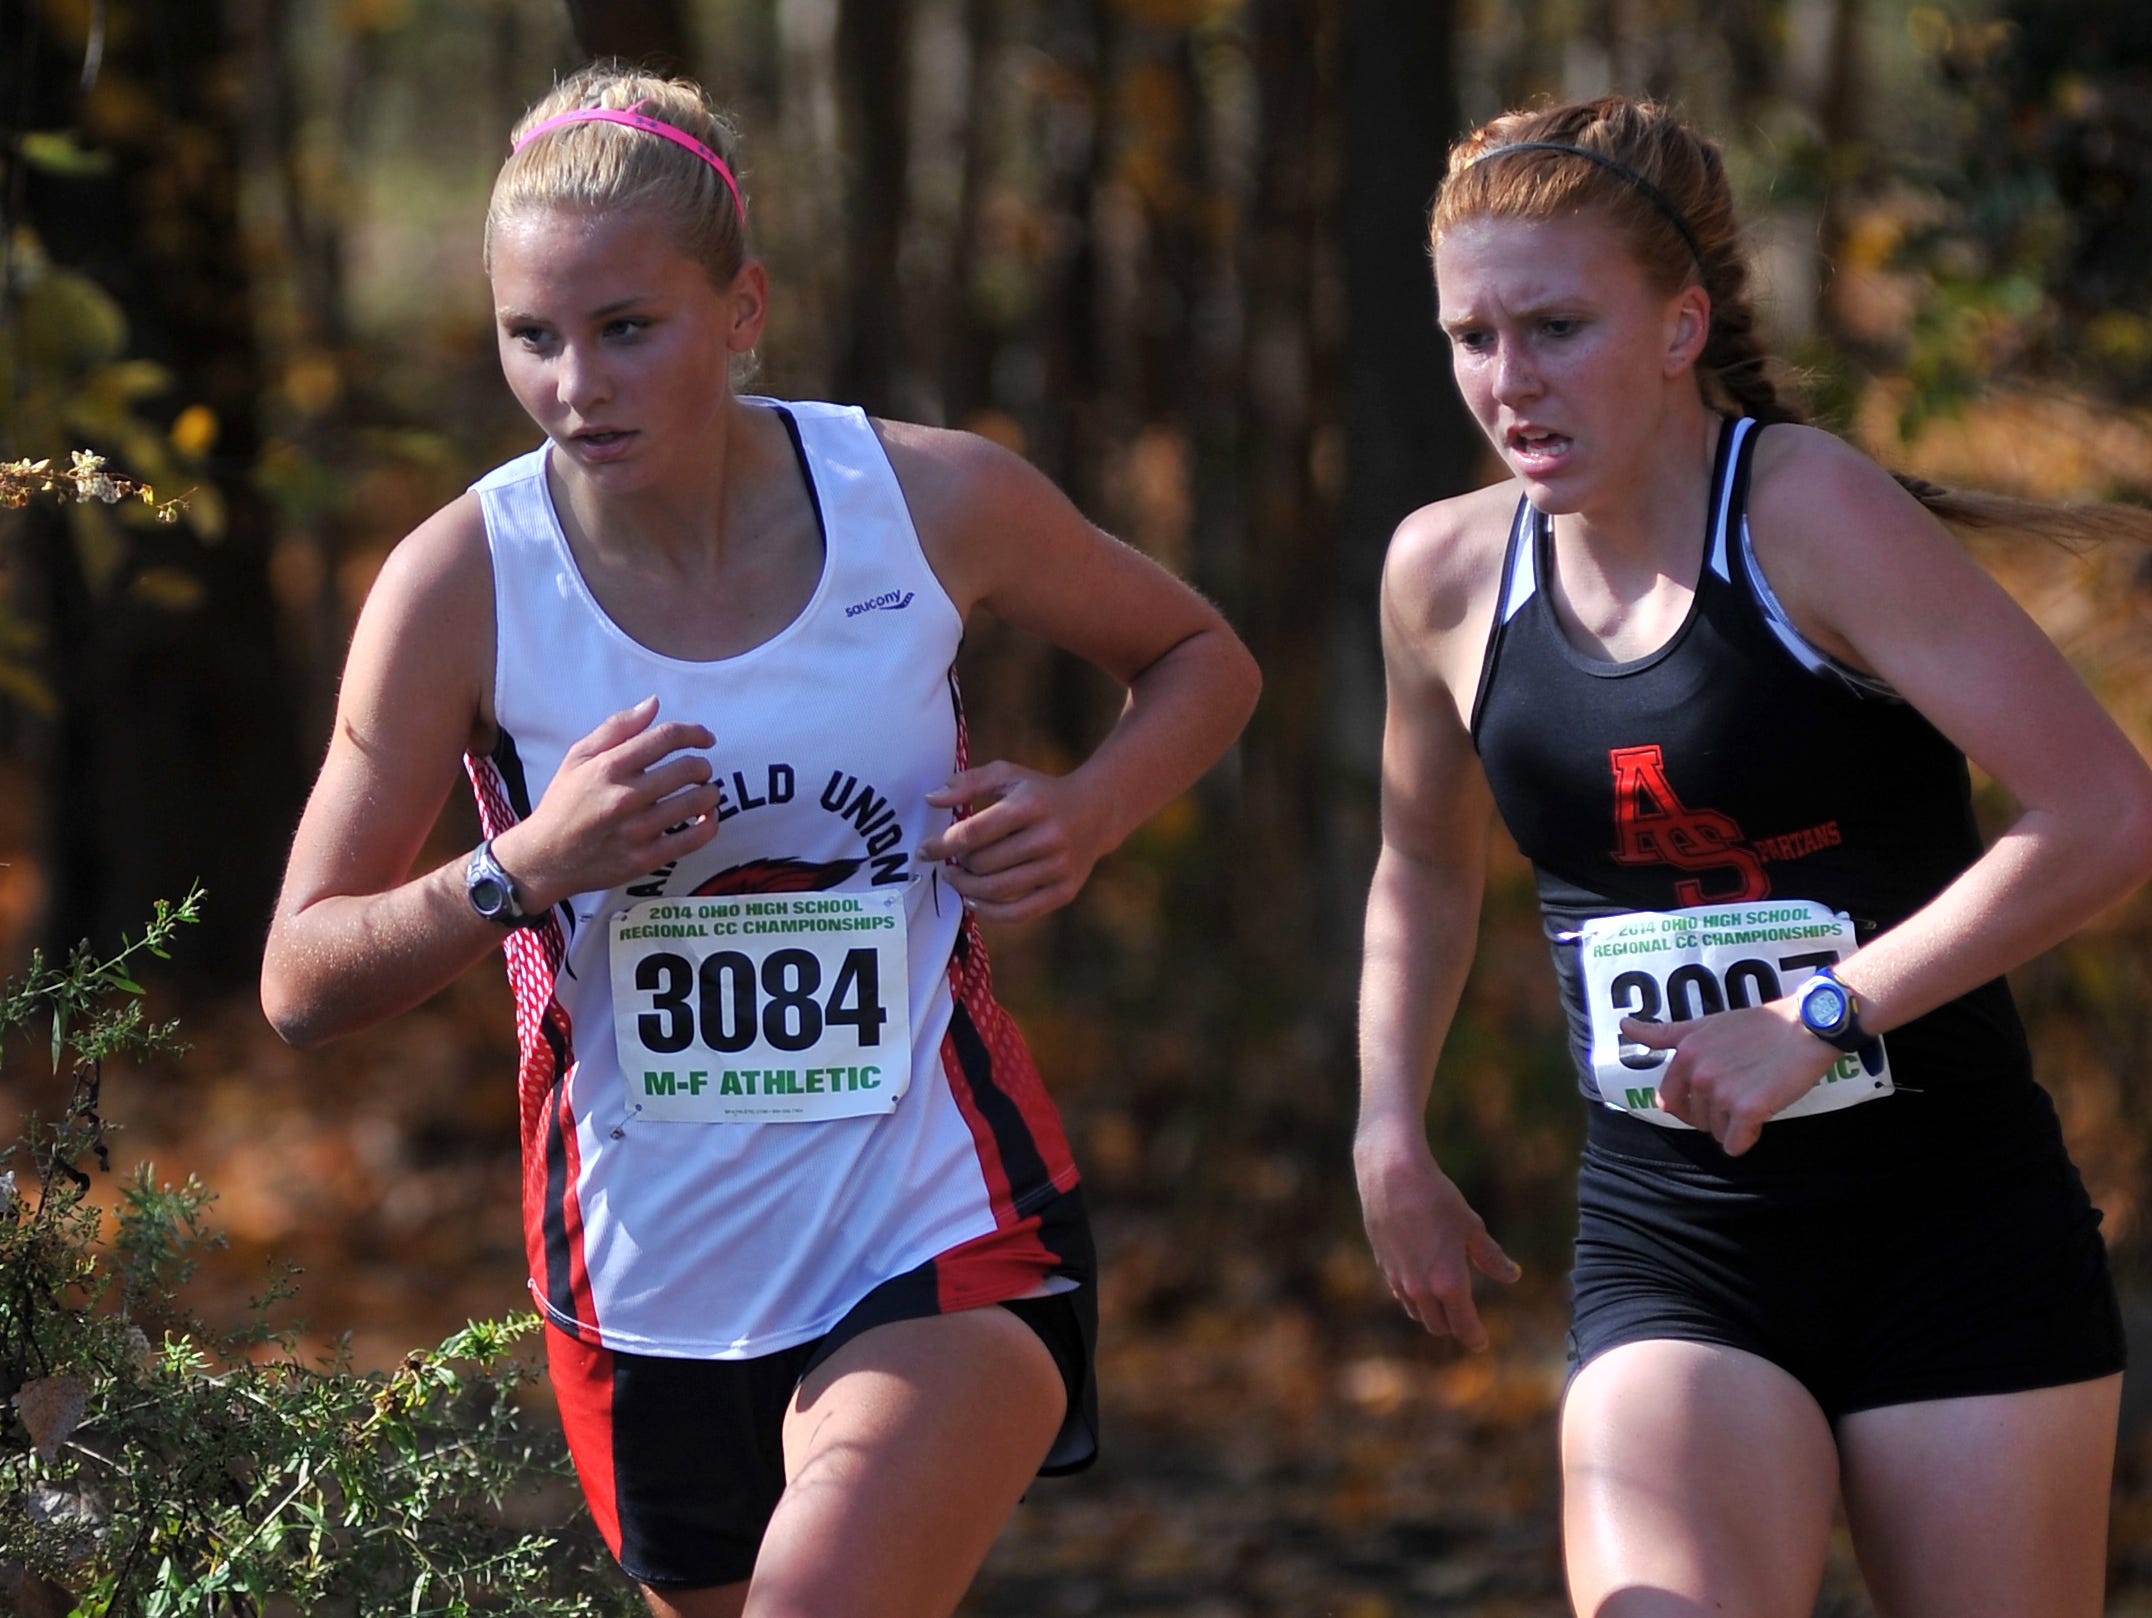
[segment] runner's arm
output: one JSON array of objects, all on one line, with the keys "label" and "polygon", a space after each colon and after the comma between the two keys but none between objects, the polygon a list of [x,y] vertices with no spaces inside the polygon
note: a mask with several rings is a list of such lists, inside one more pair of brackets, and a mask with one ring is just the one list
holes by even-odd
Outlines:
[{"label": "runner's arm", "polygon": [[1161,806],[1186,791],[1238,736],[1255,703],[1261,676],[1245,647],[1210,603],[1147,557],[1093,527],[1046,477],[1014,454],[973,435],[884,423],[885,436],[932,565],[961,614],[979,608],[1092,663],[1127,688],[1127,699],[1113,728],[1081,764],[1058,778],[999,759],[968,768],[929,801],[944,807],[970,801],[974,811],[921,849],[922,858],[964,862],[947,874],[960,893],[986,919],[1021,920],[1045,913],[1075,897],[1095,863]]},{"label": "runner's arm", "polygon": [[[362,612],[347,662],[328,752],[296,834],[265,949],[260,998],[269,1022],[294,1045],[313,1045],[379,1022],[421,1002],[501,944],[503,928],[477,915],[464,892],[465,853],[415,877],[409,873],[470,748],[483,750],[490,731],[491,573],[475,499],[468,496],[429,520],[390,555]],[[708,762],[689,750],[712,745],[701,726],[657,721],[653,702],[606,720],[574,747],[534,815],[497,837],[494,848],[527,912],[655,865],[715,834]]]},{"label": "runner's arm", "polygon": [[1980,859],[1924,908],[1847,959],[1843,975],[1863,1001],[1863,1024],[1879,1032],[1901,1024],[2050,948],[2152,875],[2152,771],[2036,624],[1939,523],[1878,467],[1828,434],[1803,432],[1752,501],[1752,518],[1767,571],[1801,627],[1828,650],[1878,674],[2013,796],[2020,813]]},{"label": "runner's arm", "polygon": [[1466,1348],[1483,1348],[1488,1340],[1471,1295],[1471,1271],[1508,1281],[1518,1272],[1432,1158],[1424,1117],[1436,1063],[1458,1004],[1474,951],[1492,814],[1491,798],[1452,689],[1431,655],[1444,613],[1428,609],[1443,596],[1440,540],[1424,513],[1402,528],[1384,573],[1381,610],[1387,694],[1381,785],[1382,844],[1367,906],[1360,1002],[1360,1106],[1353,1153],[1365,1224],[1379,1265],[1406,1311],[1433,1333],[1454,1335]]},{"label": "runner's arm", "polygon": [[[1877,674],[2016,798],[2021,812],[1986,852],[1922,908],[1844,959],[1834,971],[1859,999],[1863,1029],[1883,1034],[2029,960],[2152,875],[2152,772],[2035,624],[1937,521],[1880,468],[1831,435],[1806,428],[1776,428],[1762,440],[1748,518],[1759,560],[1781,602],[1808,640],[1852,666]],[[1661,1105],[1717,1137],[1731,1154],[1747,1150],[1770,1115],[1811,1086],[1834,1054],[1800,1026],[1792,996],[1756,1008],[1674,1024],[1623,1023],[1625,1036],[1674,1053],[1658,1077]]]}]

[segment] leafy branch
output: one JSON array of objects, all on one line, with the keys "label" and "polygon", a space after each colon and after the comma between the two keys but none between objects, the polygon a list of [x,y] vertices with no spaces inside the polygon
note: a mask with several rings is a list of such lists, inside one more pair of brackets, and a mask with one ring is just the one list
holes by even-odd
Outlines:
[{"label": "leafy branch", "polygon": [[[143,993],[130,964],[142,953],[169,960],[169,946],[180,927],[198,922],[204,893],[197,883],[178,904],[158,899],[151,921],[140,938],[129,941],[123,934],[121,947],[106,959],[97,960],[87,943],[78,945],[62,968],[48,966],[42,951],[33,951],[26,973],[0,990],[0,1030],[12,1030],[49,1016],[51,1058],[57,1073],[73,1032],[76,1063],[93,1065],[114,1054],[150,1056],[177,1054],[176,1023],[157,1026],[144,1024],[139,997]],[[128,997],[116,1005],[107,1004],[116,993]]]},{"label": "leafy branch", "polygon": [[524,1389],[538,1375],[523,1353],[542,1326],[535,1314],[469,1325],[385,1375],[354,1372],[342,1358],[304,1366],[262,1312],[291,1292],[288,1276],[253,1304],[251,1324],[221,1337],[190,1313],[178,1295],[203,1253],[223,1244],[206,1217],[215,1198],[197,1180],[162,1185],[146,1164],[122,1179],[110,1221],[92,1197],[91,1165],[110,1171],[99,1097],[104,1058],[175,1052],[176,1025],[144,1022],[136,973],[141,957],[166,957],[176,929],[198,919],[199,890],[157,910],[143,934],[106,955],[80,947],[58,968],[35,956],[23,977],[0,988],[0,1034],[50,1029],[55,1059],[72,1054],[74,1089],[65,1117],[0,1150],[0,1167],[28,1157],[35,1190],[18,1192],[13,1168],[0,1173],[0,1601],[30,1611],[32,1596],[84,1618],[257,1618],[271,1608],[467,1618],[500,1611],[554,1618],[634,1612],[633,1594],[574,1507],[559,1436],[526,1420]]}]

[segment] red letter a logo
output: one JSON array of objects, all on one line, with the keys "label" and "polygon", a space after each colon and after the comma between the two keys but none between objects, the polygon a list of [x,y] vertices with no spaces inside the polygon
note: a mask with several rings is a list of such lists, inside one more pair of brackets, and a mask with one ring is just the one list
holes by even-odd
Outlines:
[{"label": "red letter a logo", "polygon": [[1707,893],[1701,877],[1684,877],[1675,883],[1676,900],[1684,906],[1763,899],[1770,894],[1770,882],[1757,855],[1744,845],[1739,825],[1727,814],[1686,808],[1667,779],[1661,747],[1654,745],[1610,749],[1615,791],[1616,862],[1629,865],[1667,864],[1688,872],[1731,871],[1733,882],[1731,889]]}]

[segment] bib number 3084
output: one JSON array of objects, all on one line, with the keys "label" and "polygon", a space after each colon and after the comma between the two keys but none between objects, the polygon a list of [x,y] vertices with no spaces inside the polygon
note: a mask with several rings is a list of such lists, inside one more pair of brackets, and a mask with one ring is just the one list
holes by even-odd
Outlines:
[{"label": "bib number 3084", "polygon": [[685,1122],[818,1121],[892,1111],[910,1081],[910,1039],[905,914],[902,894],[883,892],[647,900],[613,917],[610,945],[615,1034],[630,1116]]},{"label": "bib number 3084", "polygon": [[[1812,900],[1769,900],[1666,912],[1630,913],[1586,921],[1579,934],[1581,975],[1591,1029],[1591,1063],[1602,1101],[1664,1125],[1689,1127],[1656,1103],[1656,1076],[1668,1053],[1623,1040],[1618,1028],[1623,1017],[1679,1021],[1764,1003],[1798,989],[1818,968],[1835,963],[1856,946],[1850,919]],[[1858,1053],[1840,1057],[1811,1090],[1773,1116],[1785,1118],[1827,1111],[1877,1098],[1894,1088],[1880,1039]]]}]

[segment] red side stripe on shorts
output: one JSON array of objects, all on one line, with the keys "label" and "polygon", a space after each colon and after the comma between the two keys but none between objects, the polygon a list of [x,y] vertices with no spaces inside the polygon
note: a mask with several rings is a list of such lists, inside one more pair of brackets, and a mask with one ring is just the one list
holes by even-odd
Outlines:
[{"label": "red side stripe on shorts", "polygon": [[938,1308],[946,1314],[1016,1297],[1030,1293],[1056,1269],[1060,1258],[1040,1238],[1041,1217],[1035,1214],[944,1252],[934,1260]]},{"label": "red side stripe on shorts", "polygon": [[555,1393],[563,1430],[593,1517],[609,1549],[616,1559],[621,1555],[622,1543],[613,1460],[613,1354],[599,1345],[582,1343],[565,1332],[548,1327],[545,1331],[549,1376]]}]

